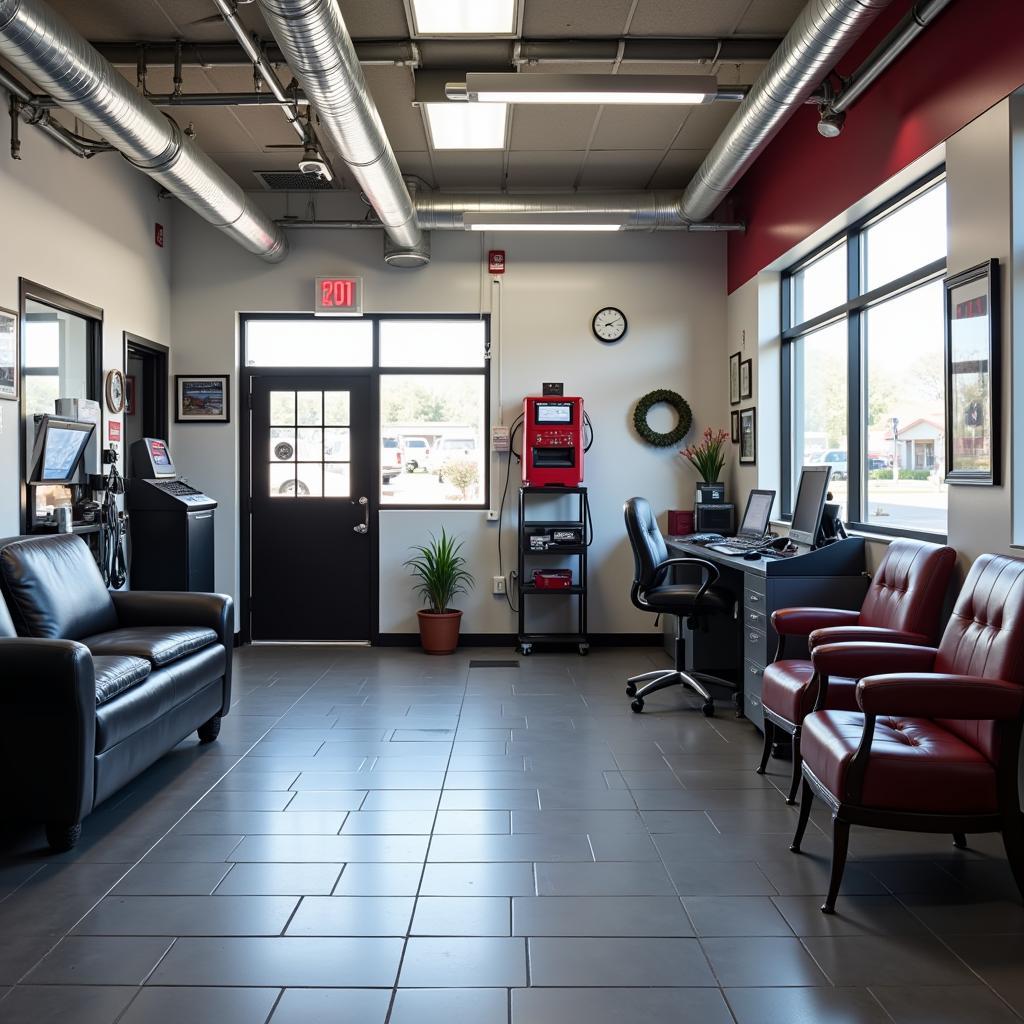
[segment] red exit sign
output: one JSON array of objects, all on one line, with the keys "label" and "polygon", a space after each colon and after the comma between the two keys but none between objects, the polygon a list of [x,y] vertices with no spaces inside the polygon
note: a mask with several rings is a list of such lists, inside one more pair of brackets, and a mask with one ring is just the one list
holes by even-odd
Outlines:
[{"label": "red exit sign", "polygon": [[314,311],[316,315],[327,316],[341,316],[360,315],[362,311],[362,277],[317,277],[315,283],[315,296]]}]

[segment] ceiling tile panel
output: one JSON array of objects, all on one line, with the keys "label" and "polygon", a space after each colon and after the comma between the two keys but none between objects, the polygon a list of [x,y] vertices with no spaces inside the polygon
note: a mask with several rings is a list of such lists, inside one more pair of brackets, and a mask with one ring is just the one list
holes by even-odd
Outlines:
[{"label": "ceiling tile panel", "polygon": [[700,165],[705,155],[705,150],[673,150],[668,153],[655,170],[648,184],[649,189],[682,190],[688,183]]},{"label": "ceiling tile panel", "polygon": [[511,132],[511,149],[516,150],[581,150],[586,148],[594,121],[597,108],[568,105],[520,105],[513,108]]},{"label": "ceiling tile panel", "polygon": [[738,108],[736,103],[717,102],[712,104],[697,106],[692,108],[672,146],[677,149],[709,149],[716,141]]},{"label": "ceiling tile panel", "polygon": [[618,106],[610,105],[603,108],[592,144],[593,149],[664,149],[670,146],[689,112],[689,108],[664,106]]},{"label": "ceiling tile panel", "polygon": [[751,35],[782,36],[789,30],[799,12],[805,5],[805,0],[754,0],[737,27],[737,33]]},{"label": "ceiling tile panel", "polygon": [[421,152],[401,151],[396,153],[402,174],[421,178],[429,188],[437,187],[429,155],[426,151]]},{"label": "ceiling tile panel", "polygon": [[[240,123],[229,109],[213,107],[176,107],[165,110],[183,130],[191,122],[195,128],[197,144],[207,152],[214,150],[224,152],[256,154],[260,143],[265,142],[258,125]],[[283,141],[298,141],[292,132],[290,138]]]},{"label": "ceiling tile panel", "polygon": [[640,0],[630,26],[630,35],[675,36],[715,36],[732,34],[751,0]]},{"label": "ceiling tile panel", "polygon": [[541,64],[523,66],[519,73],[562,74],[609,74],[614,72],[614,64],[610,62],[604,63],[600,62],[572,63],[545,62]]},{"label": "ceiling tile panel", "polygon": [[367,66],[364,70],[369,89],[381,115],[388,136],[394,149],[411,150],[425,150],[427,146],[422,117],[418,108],[413,106],[414,86],[412,73],[408,68]]},{"label": "ceiling tile panel", "polygon": [[580,188],[606,188],[639,189],[643,188],[660,162],[663,154],[663,150],[625,150],[623,151],[591,151],[583,167],[580,183]]},{"label": "ceiling tile panel", "polygon": [[536,151],[525,150],[512,152],[509,157],[508,170],[508,187],[513,190],[532,189],[568,190],[574,186],[578,172],[585,155],[584,151]]},{"label": "ceiling tile panel", "polygon": [[341,11],[350,34],[355,38],[409,38],[410,31],[402,0],[339,0]]},{"label": "ceiling tile panel", "polygon": [[445,189],[476,189],[497,190],[502,186],[503,166],[503,152],[497,151],[447,151],[434,153],[432,158],[435,172],[437,188]]},{"label": "ceiling tile panel", "polygon": [[524,22],[524,35],[528,37],[561,37],[616,36],[623,32],[630,7],[630,0],[526,0]]},{"label": "ceiling tile panel", "polygon": [[172,38],[185,22],[210,15],[214,10],[212,4],[201,0],[185,0],[172,6],[180,8],[181,23],[167,16],[160,4],[150,0],[100,0],[100,2],[84,3],[80,0],[51,0],[50,6],[69,21],[87,38],[108,41],[128,41],[142,38],[163,39]]}]

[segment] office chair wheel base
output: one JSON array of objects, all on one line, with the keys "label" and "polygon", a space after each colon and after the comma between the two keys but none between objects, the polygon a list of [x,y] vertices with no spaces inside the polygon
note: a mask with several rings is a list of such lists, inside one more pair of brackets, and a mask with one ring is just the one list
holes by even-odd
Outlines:
[{"label": "office chair wheel base", "polygon": [[644,706],[644,702],[643,698],[635,698],[631,703],[631,708],[635,713],[639,713],[643,711]]},{"label": "office chair wheel base", "polygon": [[715,706],[713,701],[709,700],[702,705],[701,710],[705,717],[713,717],[715,713]]},{"label": "office chair wheel base", "polygon": [[581,643],[578,647],[578,651],[580,656],[584,656],[588,655],[590,648],[589,643]]},{"label": "office chair wheel base", "polygon": [[627,683],[625,687],[625,692],[627,696],[632,697],[636,696],[637,689],[635,685],[631,683]]}]

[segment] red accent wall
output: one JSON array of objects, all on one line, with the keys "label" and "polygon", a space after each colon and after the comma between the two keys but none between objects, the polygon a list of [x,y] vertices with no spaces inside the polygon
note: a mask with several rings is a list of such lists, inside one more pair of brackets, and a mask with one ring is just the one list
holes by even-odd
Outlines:
[{"label": "red accent wall", "polygon": [[[730,215],[747,222],[747,233],[728,236],[728,288],[732,291],[918,157],[945,140],[1024,83],[1024,4],[1019,0],[955,0],[848,112],[844,132],[835,140],[822,139],[816,132],[817,107],[805,106],[793,116],[741,180],[730,197]],[[849,75],[909,8],[908,2],[898,2],[874,23],[841,63],[840,71]]]}]

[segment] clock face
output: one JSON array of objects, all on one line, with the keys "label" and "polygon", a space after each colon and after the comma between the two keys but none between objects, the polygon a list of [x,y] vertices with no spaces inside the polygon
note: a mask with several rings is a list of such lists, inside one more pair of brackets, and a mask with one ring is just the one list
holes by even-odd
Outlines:
[{"label": "clock face", "polygon": [[592,327],[595,337],[604,342],[613,342],[622,338],[627,331],[627,320],[622,311],[614,307],[607,307],[598,311],[593,318]]},{"label": "clock face", "polygon": [[107,404],[110,411],[114,413],[118,413],[122,410],[124,403],[124,379],[122,373],[116,369],[110,371],[107,376],[106,388],[107,394]]}]

